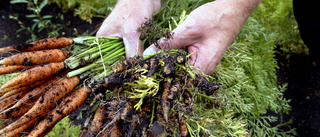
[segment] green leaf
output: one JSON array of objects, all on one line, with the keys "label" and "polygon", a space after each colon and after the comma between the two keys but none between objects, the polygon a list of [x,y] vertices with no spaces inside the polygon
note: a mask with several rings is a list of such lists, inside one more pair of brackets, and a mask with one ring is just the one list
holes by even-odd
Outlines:
[{"label": "green leaf", "polygon": [[46,15],[41,18],[46,19],[52,18],[52,15]]},{"label": "green leaf", "polygon": [[22,3],[29,3],[29,1],[27,0],[11,0],[10,2],[11,4]]},{"label": "green leaf", "polygon": [[37,17],[37,16],[33,14],[26,15],[27,18],[33,18]]},{"label": "green leaf", "polygon": [[40,11],[48,4],[48,0],[44,0],[40,5],[39,7],[39,11]]}]

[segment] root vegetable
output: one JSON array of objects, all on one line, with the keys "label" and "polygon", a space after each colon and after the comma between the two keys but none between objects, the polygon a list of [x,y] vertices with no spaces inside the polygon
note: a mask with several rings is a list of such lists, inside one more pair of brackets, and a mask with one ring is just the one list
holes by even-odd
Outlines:
[{"label": "root vegetable", "polygon": [[17,101],[17,103],[15,104],[9,109],[7,111],[11,109],[14,109],[19,107],[23,104],[27,104],[35,102],[44,92],[54,85],[57,81],[61,80],[63,79],[59,76],[56,76],[54,77],[45,83],[36,88],[35,88],[31,91],[27,93],[27,94]]},{"label": "root vegetable", "polygon": [[182,112],[179,112],[178,115],[178,120],[179,126],[180,136],[183,137],[187,137],[188,136],[188,132],[186,123],[186,119]]},{"label": "root vegetable", "polygon": [[0,137],[14,137],[18,136],[18,134],[22,132],[28,128],[33,125],[37,122],[39,118],[35,118],[33,119],[29,122],[9,132],[4,134],[0,135]]},{"label": "root vegetable", "polygon": [[32,108],[15,122],[0,130],[0,134],[3,134],[13,130],[14,129],[26,123],[31,121],[33,119],[43,115],[49,112],[52,107],[62,98],[71,91],[78,85],[80,81],[79,77],[75,76],[70,78],[65,78],[53,86],[48,90],[44,93],[44,95],[40,97]]},{"label": "root vegetable", "polygon": [[0,53],[9,52],[20,52],[33,51],[49,49],[57,49],[65,47],[69,45],[73,44],[73,40],[69,38],[63,37],[51,37],[53,38],[49,38],[43,39],[33,42],[26,44],[24,44],[9,46],[1,48],[0,49]]},{"label": "root vegetable", "polygon": [[169,92],[171,85],[169,81],[165,81],[163,85],[163,89],[164,87],[163,92],[161,98],[161,102],[160,102],[161,104],[163,116],[166,122],[168,122],[168,114],[171,108],[171,103],[168,99]]},{"label": "root vegetable", "polygon": [[72,53],[68,51],[64,51],[60,49],[54,49],[50,50],[45,50],[39,51],[25,52],[19,53],[3,59],[3,60],[0,61],[0,64],[5,65],[21,65],[30,66],[37,65],[45,63],[58,62],[63,61],[67,58],[71,56]]},{"label": "root vegetable", "polygon": [[[63,62],[59,62],[57,63],[52,63],[41,65],[25,71],[19,74],[15,77],[8,81],[3,85],[1,86],[0,90],[17,85],[21,85],[24,86],[30,83],[44,79],[56,73],[64,68],[65,66]],[[0,93],[1,95],[1,91]]]},{"label": "root vegetable", "polygon": [[27,93],[27,91],[24,91],[6,98],[0,101],[0,112],[1,112],[6,109],[10,107],[21,98],[25,96]]},{"label": "root vegetable", "polygon": [[99,106],[95,113],[94,117],[91,123],[91,125],[88,131],[89,131],[89,134],[93,134],[91,135],[96,136],[98,133],[104,122],[106,115],[106,107],[104,106]]},{"label": "root vegetable", "polygon": [[149,71],[147,75],[147,77],[149,77],[153,75],[158,71],[159,67],[159,61],[156,57],[152,57],[151,59],[150,57],[150,66]]},{"label": "root vegetable", "polygon": [[204,77],[200,75],[196,75],[195,79],[193,81],[193,85],[199,88],[199,90],[204,91],[205,91],[206,95],[208,96],[212,95],[215,91],[219,89],[219,86],[215,85],[216,84],[211,83]]},{"label": "root vegetable", "polygon": [[56,123],[75,110],[81,106],[85,101],[91,92],[90,88],[86,87],[80,87],[80,88],[76,90],[69,95],[61,102],[59,106],[54,109],[49,113],[47,117],[38,123],[36,127],[30,132],[28,136],[32,137],[43,136],[47,134],[53,128]]},{"label": "root vegetable", "polygon": [[29,69],[34,67],[36,66],[31,66],[17,65],[3,65],[1,66],[0,67],[0,75],[3,74],[8,74],[13,72],[17,72],[25,69]]},{"label": "root vegetable", "polygon": [[171,85],[168,95],[168,100],[171,101],[177,97],[179,93],[181,87],[180,86],[180,82],[181,81],[177,80],[173,82],[172,81]]},{"label": "root vegetable", "polygon": [[165,77],[171,77],[171,78],[173,77],[175,73],[174,60],[170,55],[169,57],[164,60],[165,65],[164,66],[162,72],[162,76]]},{"label": "root vegetable", "polygon": [[126,60],[115,64],[112,68],[115,73],[119,73],[130,68],[136,63],[136,59],[134,58],[130,58]]},{"label": "root vegetable", "polygon": [[187,59],[185,54],[178,53],[175,57],[175,62],[179,64],[183,64],[187,62],[186,61]]}]

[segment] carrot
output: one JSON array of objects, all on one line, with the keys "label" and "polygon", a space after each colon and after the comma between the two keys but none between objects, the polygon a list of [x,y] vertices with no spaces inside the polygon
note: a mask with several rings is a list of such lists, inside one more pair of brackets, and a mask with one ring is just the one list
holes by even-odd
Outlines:
[{"label": "carrot", "polygon": [[0,129],[4,128],[5,127],[15,121],[17,118],[14,118],[10,119],[6,119],[0,120]]},{"label": "carrot", "polygon": [[15,77],[8,81],[3,85],[2,85],[0,89],[0,93],[1,95],[1,90],[5,88],[10,87],[21,84],[23,86],[28,84],[29,83],[30,83],[44,79],[56,73],[62,69],[63,69],[65,65],[64,64],[63,62],[60,62],[56,63],[51,63],[43,65],[41,65],[25,71],[19,74]]},{"label": "carrot", "polygon": [[63,79],[59,76],[56,76],[54,77],[50,80],[29,92],[15,103],[12,107],[6,110],[7,111],[11,109],[14,109],[19,107],[23,104],[28,103],[32,103],[36,101],[44,92],[54,85],[57,81]]},{"label": "carrot", "polygon": [[18,134],[22,132],[28,128],[33,125],[37,122],[39,118],[35,118],[33,119],[29,122],[9,132],[4,134],[0,135],[0,137],[14,137],[19,136]]},{"label": "carrot", "polygon": [[17,72],[22,70],[29,69],[34,67],[36,66],[31,66],[17,65],[3,65],[1,66],[0,67],[0,75],[3,74],[8,74],[13,72]]},{"label": "carrot", "polygon": [[171,106],[171,102],[168,99],[169,92],[171,85],[169,81],[165,81],[165,83],[163,85],[164,88],[163,91],[161,98],[161,103],[160,101],[161,105],[163,114],[163,116],[166,122],[168,122],[168,114],[170,110]]},{"label": "carrot", "polygon": [[8,109],[0,113],[0,119],[6,119],[18,117],[23,115],[31,109],[34,105],[34,103],[37,101],[32,101],[34,102],[31,102],[27,104],[23,104],[18,108],[12,109]]},{"label": "carrot", "polygon": [[165,64],[162,71],[162,76],[165,77],[171,77],[171,78],[173,77],[175,73],[174,60],[170,55],[168,58],[164,59]]},{"label": "carrot", "polygon": [[16,52],[21,51],[19,52],[33,51],[49,49],[57,49],[65,47],[69,45],[73,44],[73,39],[68,38],[64,37],[51,37],[53,38],[49,38],[43,39],[33,42],[26,44],[15,45],[9,46],[2,48],[0,48],[0,53],[9,52]]},{"label": "carrot", "polygon": [[3,110],[7,109],[7,108],[12,106],[12,104],[13,106],[15,102],[21,98],[24,97],[25,94],[27,94],[27,91],[23,91],[25,92],[21,92],[17,94],[11,96],[0,101],[0,112]]},{"label": "carrot", "polygon": [[28,52],[24,52],[20,53],[7,57],[0,61],[0,64],[5,65],[23,65],[27,66],[34,65],[38,65],[43,63],[52,62],[58,62],[63,61],[67,58],[71,56],[72,53],[68,51],[64,51],[60,49],[53,49],[51,50],[34,51]]},{"label": "carrot", "polygon": [[[45,80],[41,80],[31,84],[24,86],[22,86],[19,88],[12,89],[12,90],[4,94],[0,97],[0,101],[1,100],[5,98],[20,92],[23,91],[29,91],[38,86],[43,84],[49,80],[50,79],[43,79]],[[3,91],[2,93],[4,93]]]},{"label": "carrot", "polygon": [[94,136],[98,133],[104,122],[106,115],[106,107],[101,105],[100,105],[96,111],[93,119],[91,123],[91,125],[89,129],[89,133],[94,135],[92,136]]},{"label": "carrot", "polygon": [[175,62],[179,64],[183,64],[186,63],[187,58],[185,54],[179,53],[175,56]]},{"label": "carrot", "polygon": [[65,78],[53,86],[48,90],[44,93],[44,95],[40,97],[32,108],[15,122],[9,125],[0,131],[0,134],[3,134],[13,130],[14,129],[28,122],[37,117],[38,117],[42,116],[50,111],[50,110],[56,103],[58,101],[71,91],[79,84],[80,80],[80,78],[76,76],[68,78]]},{"label": "carrot", "polygon": [[159,61],[156,57],[152,57],[150,60],[150,64],[149,71],[147,75],[147,77],[149,77],[155,74],[156,72],[159,68]]},{"label": "carrot", "polygon": [[130,58],[126,60],[121,62],[116,63],[112,68],[115,73],[119,73],[130,68],[136,63],[136,59],[134,58]]},{"label": "carrot", "polygon": [[121,128],[116,124],[115,124],[111,126],[106,129],[102,132],[101,131],[101,135],[99,136],[104,137],[122,137],[121,130]]},{"label": "carrot", "polygon": [[43,136],[49,132],[53,128],[56,123],[72,112],[78,108],[84,103],[91,92],[90,88],[88,87],[80,87],[65,98],[64,99],[60,104],[60,105],[51,111],[46,118],[41,121],[37,125],[29,134],[28,136],[32,137]]},{"label": "carrot", "polygon": [[188,136],[188,132],[186,123],[186,119],[183,114],[184,113],[179,112],[178,115],[178,120],[179,126],[180,136],[183,137],[187,137]]}]

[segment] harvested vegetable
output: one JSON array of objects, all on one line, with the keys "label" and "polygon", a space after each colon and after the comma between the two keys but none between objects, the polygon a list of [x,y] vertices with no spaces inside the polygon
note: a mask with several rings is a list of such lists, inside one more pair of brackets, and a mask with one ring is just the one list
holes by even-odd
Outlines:
[{"label": "harvested vegetable", "polygon": [[27,135],[31,137],[33,136],[35,137],[39,136],[43,136],[49,132],[58,121],[64,118],[64,117],[72,112],[78,108],[83,104],[91,92],[90,88],[86,87],[80,87],[80,88],[76,90],[69,95],[65,98],[63,100],[60,104],[59,106],[58,106],[49,113],[47,117],[39,122],[36,127],[34,127],[32,131]]},{"label": "harvested vegetable", "polygon": [[14,45],[1,48],[0,49],[0,53],[11,52],[20,52],[33,51],[51,49],[57,49],[65,47],[70,45],[73,44],[73,39],[68,38],[64,37],[51,37],[53,38],[49,38],[43,39],[33,42],[26,44]]},{"label": "harvested vegetable", "polygon": [[70,78],[65,78],[50,88],[44,95],[40,97],[31,109],[16,121],[15,122],[0,130],[0,134],[3,134],[13,130],[18,127],[28,122],[32,119],[42,116],[50,111],[50,110],[55,104],[57,102],[76,87],[79,83],[80,81],[79,77],[75,76]]},{"label": "harvested vegetable", "polygon": [[7,74],[20,71],[23,70],[29,69],[34,67],[36,66],[31,66],[17,65],[4,65],[0,66],[0,75],[3,74]]},{"label": "harvested vegetable", "polygon": [[63,61],[67,58],[71,56],[71,52],[67,51],[64,51],[60,49],[54,49],[50,50],[46,50],[27,52],[22,52],[11,56],[3,59],[3,60],[0,61],[0,64],[5,65],[21,65],[28,66],[39,65],[44,63],[59,62]]},{"label": "harvested vegetable", "polygon": [[3,84],[0,89],[0,94],[4,94],[1,91],[2,89],[14,86],[19,84],[23,86],[46,78],[56,73],[64,68],[64,64],[63,62],[60,62],[56,63],[51,63],[38,66],[25,71],[19,74],[15,77]]}]

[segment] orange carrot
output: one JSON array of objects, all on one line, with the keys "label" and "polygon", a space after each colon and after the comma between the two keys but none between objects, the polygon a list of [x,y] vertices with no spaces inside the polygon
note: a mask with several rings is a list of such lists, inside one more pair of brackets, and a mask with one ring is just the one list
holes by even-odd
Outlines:
[{"label": "orange carrot", "polygon": [[27,104],[22,104],[19,108],[11,109],[6,110],[0,113],[0,119],[8,119],[22,116],[23,115],[31,109],[34,105],[34,103],[37,101],[32,101],[34,102],[31,102]]},{"label": "orange carrot", "polygon": [[0,101],[0,113],[3,109],[4,110],[12,106],[12,104],[13,106],[15,102],[21,98],[24,97],[25,94],[27,94],[27,91],[23,92],[21,92],[19,93],[4,99]]},{"label": "orange carrot", "polygon": [[26,113],[18,119],[18,120],[4,128],[0,130],[0,134],[3,134],[13,130],[14,129],[30,121],[35,118],[40,117],[44,115],[49,112],[54,105],[62,98],[71,91],[79,84],[80,80],[80,78],[76,76],[68,78],[65,78],[53,86],[48,90],[44,93],[44,95],[40,97],[32,108]]},{"label": "orange carrot", "polygon": [[80,88],[76,90],[73,92],[62,101],[59,106],[54,109],[49,113],[47,117],[38,123],[36,127],[30,132],[28,136],[33,137],[43,136],[49,132],[53,128],[55,124],[67,115],[69,114],[78,108],[84,103],[91,92],[90,88],[88,87],[80,87]]},{"label": "orange carrot", "polygon": [[31,66],[17,65],[3,65],[1,66],[0,67],[0,75],[3,74],[8,74],[13,72],[17,72],[22,70],[29,69],[34,67],[36,66]]},{"label": "orange carrot", "polygon": [[15,77],[8,81],[3,85],[1,86],[0,91],[0,95],[1,93],[2,95],[1,90],[5,88],[10,87],[21,84],[23,86],[28,85],[26,84],[30,83],[44,79],[56,73],[62,69],[63,69],[65,65],[64,64],[63,62],[59,62],[57,63],[51,63],[43,65],[41,65],[25,71],[19,74]]},{"label": "orange carrot", "polygon": [[28,52],[24,52],[20,53],[7,57],[0,61],[0,64],[5,65],[24,65],[28,66],[33,65],[37,65],[49,62],[58,62],[62,61],[71,56],[72,53],[68,51],[64,51],[60,49],[53,49],[51,50],[34,51]]},{"label": "orange carrot", "polygon": [[22,132],[28,128],[36,123],[39,118],[35,118],[33,119],[29,122],[9,132],[4,134],[0,135],[0,137],[14,137],[19,136],[18,134]]},{"label": "orange carrot", "polygon": [[103,122],[106,116],[106,107],[104,106],[99,106],[95,113],[94,117],[92,121],[89,129],[89,133],[93,134],[93,136],[96,136],[102,126],[104,122]]},{"label": "orange carrot", "polygon": [[73,44],[73,40],[71,38],[59,37],[51,37],[53,38],[49,38],[43,39],[33,42],[26,44],[15,45],[4,47],[5,48],[0,48],[0,53],[9,52],[16,52],[21,51],[19,52],[33,51],[49,49],[57,49],[65,47],[69,45]]},{"label": "orange carrot", "polygon": [[35,100],[36,100],[47,90],[60,80],[63,79],[59,76],[55,76],[55,77],[43,84],[29,92],[15,103],[12,107],[6,110],[7,111],[11,109],[14,109],[19,107],[23,104],[26,103],[28,103],[26,104],[35,102]]}]

